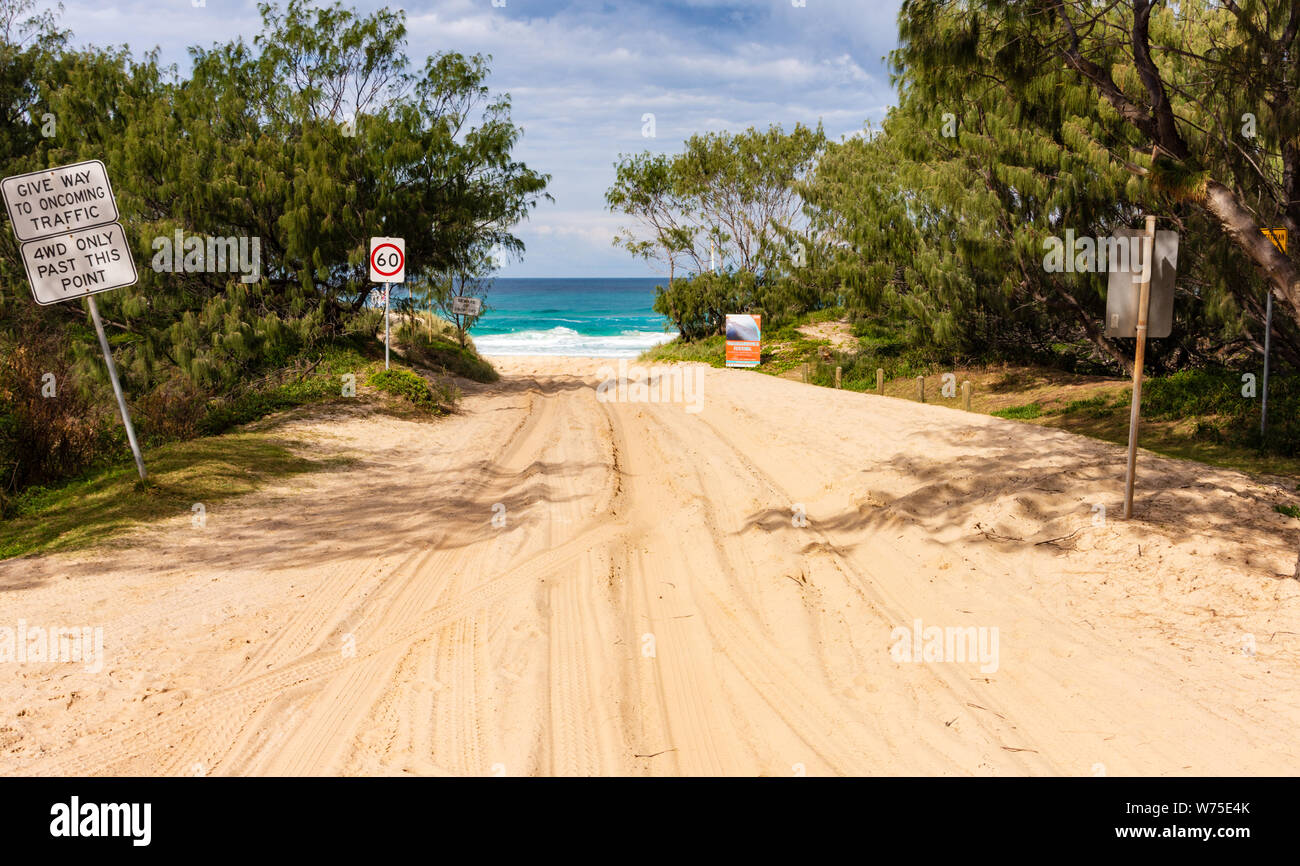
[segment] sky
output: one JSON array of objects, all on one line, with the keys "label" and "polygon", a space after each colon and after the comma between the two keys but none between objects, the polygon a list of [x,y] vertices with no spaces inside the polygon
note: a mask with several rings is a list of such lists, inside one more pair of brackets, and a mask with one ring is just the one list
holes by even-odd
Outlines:
[{"label": "sky", "polygon": [[[528,249],[521,260],[508,259],[502,277],[659,276],[656,267],[612,246],[612,238],[628,219],[608,212],[602,201],[620,155],[644,151],[676,153],[690,134],[821,123],[832,139],[856,132],[869,120],[878,124],[894,97],[884,57],[896,46],[898,0],[452,0],[382,4],[366,0],[345,0],[345,4],[365,13],[384,5],[405,10],[408,30],[407,52],[418,69],[427,55],[439,51],[491,54],[489,88],[511,96],[513,121],[525,131],[515,154],[533,169],[550,174],[552,202],[544,202],[515,230]],[[163,62],[189,70],[188,45],[207,46],[241,37],[250,43],[262,27],[254,0],[63,0],[62,25],[72,30],[74,44],[127,45],[138,53],[158,46]],[[654,114],[654,137],[646,136],[645,114]]]}]

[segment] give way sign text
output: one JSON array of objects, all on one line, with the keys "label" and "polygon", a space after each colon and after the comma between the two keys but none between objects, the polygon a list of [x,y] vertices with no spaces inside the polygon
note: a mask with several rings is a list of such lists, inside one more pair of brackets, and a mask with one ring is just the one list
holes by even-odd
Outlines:
[{"label": "give way sign text", "polygon": [[22,242],[113,222],[119,218],[118,210],[104,164],[98,159],[8,177],[3,180],[3,196],[17,239]]}]

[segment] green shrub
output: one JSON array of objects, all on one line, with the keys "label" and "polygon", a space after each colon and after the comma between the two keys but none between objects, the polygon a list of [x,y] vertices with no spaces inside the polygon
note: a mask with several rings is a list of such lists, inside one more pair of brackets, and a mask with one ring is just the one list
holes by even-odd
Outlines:
[{"label": "green shrub", "polygon": [[1142,407],[1144,417],[1155,420],[1176,420],[1193,416],[1214,414],[1237,415],[1249,410],[1252,401],[1242,397],[1240,374],[1229,371],[1212,371],[1200,369],[1190,369],[1144,381]]},{"label": "green shrub", "polygon": [[453,402],[448,399],[449,394],[436,392],[423,377],[409,370],[397,367],[372,373],[366,382],[373,387],[402,398],[423,409],[435,414],[442,414],[448,408],[443,404]]},{"label": "green shrub", "polygon": [[[685,279],[674,279],[666,286],[657,287],[653,309],[667,318],[687,340],[695,340],[723,333],[726,314],[751,311],[763,313],[754,307],[757,300],[757,281],[753,273],[704,272]],[[771,321],[765,317],[763,324],[770,327]]]},{"label": "green shrub", "polygon": [[294,365],[256,382],[244,386],[208,402],[205,415],[197,425],[198,432],[207,435],[220,434],[236,426],[252,422],[272,413],[311,403],[342,397],[342,376],[349,373],[359,374],[373,362],[365,357],[354,342],[347,340],[329,347],[311,361],[304,357],[294,358]]},{"label": "green shrub", "polygon": [[306,379],[265,387],[247,390],[232,398],[214,400],[209,404],[207,413],[199,425],[199,431],[206,435],[219,434],[239,425],[251,422],[277,411],[340,396],[341,385],[337,377],[315,376]]},{"label": "green shrub", "polygon": [[1164,377],[1152,378],[1143,384],[1142,417],[1153,420],[1179,420],[1211,415],[1222,441],[1245,445],[1288,456],[1300,455],[1300,386],[1293,371],[1275,370],[1269,382],[1269,421],[1267,437],[1261,441],[1259,428],[1262,383],[1257,381],[1257,394],[1252,398],[1243,395],[1242,371],[1225,369],[1188,369]]}]

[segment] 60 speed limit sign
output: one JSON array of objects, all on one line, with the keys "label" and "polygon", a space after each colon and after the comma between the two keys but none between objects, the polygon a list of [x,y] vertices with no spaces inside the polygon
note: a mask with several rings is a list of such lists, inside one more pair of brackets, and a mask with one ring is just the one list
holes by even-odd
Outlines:
[{"label": "60 speed limit sign", "polygon": [[379,283],[404,283],[405,263],[405,243],[403,238],[373,237],[370,242],[369,268],[371,281]]}]

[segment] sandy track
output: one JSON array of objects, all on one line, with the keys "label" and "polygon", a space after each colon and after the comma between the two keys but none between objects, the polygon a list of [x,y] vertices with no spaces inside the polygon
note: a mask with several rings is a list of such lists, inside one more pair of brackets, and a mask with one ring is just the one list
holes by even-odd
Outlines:
[{"label": "sandy track", "polygon": [[[1300,771],[1300,582],[1291,579],[1298,534],[1271,508],[1287,491],[1234,473],[1144,455],[1139,522],[1119,522],[1123,451],[1055,431],[901,401],[814,388],[749,372],[700,369],[704,400],[698,415],[678,403],[599,402],[596,361],[509,359],[502,383],[472,392],[457,417],[423,424],[336,406],[280,424],[285,437],[314,453],[358,453],[360,460],[211,508],[204,529],[183,515],[91,552],[0,562],[0,624],[103,627],[107,664],[95,674],[75,663],[7,665],[0,687],[0,772],[30,774],[818,775],[823,774],[1289,774]],[[923,625],[999,630],[996,671],[969,660],[897,661],[893,629]]]}]

